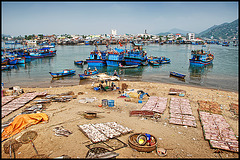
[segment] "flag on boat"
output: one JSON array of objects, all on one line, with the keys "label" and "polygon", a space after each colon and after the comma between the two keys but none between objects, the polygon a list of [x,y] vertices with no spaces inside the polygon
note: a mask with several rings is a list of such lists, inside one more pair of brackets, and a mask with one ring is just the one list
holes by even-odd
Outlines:
[{"label": "flag on boat", "polygon": [[120,47],[122,47],[123,46],[119,40]]}]

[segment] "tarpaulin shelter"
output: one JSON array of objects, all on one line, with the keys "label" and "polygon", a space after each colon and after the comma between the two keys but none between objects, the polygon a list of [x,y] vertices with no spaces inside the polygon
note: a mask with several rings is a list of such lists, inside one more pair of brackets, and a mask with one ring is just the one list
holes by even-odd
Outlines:
[{"label": "tarpaulin shelter", "polygon": [[6,127],[2,133],[2,141],[20,132],[30,126],[33,125],[44,122],[46,122],[48,121],[48,117],[47,114],[43,113],[34,113],[32,114],[22,114],[15,117],[13,121],[10,125]]}]

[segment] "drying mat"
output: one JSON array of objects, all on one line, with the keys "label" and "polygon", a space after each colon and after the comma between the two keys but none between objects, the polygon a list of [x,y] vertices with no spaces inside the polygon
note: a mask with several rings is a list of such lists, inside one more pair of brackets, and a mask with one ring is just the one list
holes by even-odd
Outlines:
[{"label": "drying mat", "polygon": [[122,148],[127,147],[127,144],[126,144],[117,138],[112,138],[114,139],[109,139],[108,141],[95,143],[93,144],[86,145],[87,148],[91,149],[95,147],[102,147],[108,149],[110,151],[114,151]]},{"label": "drying mat", "polygon": [[37,154],[39,155],[35,155],[30,158],[32,159],[48,159],[49,157],[47,155],[43,154]]},{"label": "drying mat", "polygon": [[12,139],[8,140],[3,146],[4,148],[4,152],[7,154],[11,153],[10,152],[10,146],[11,144],[11,148],[12,152],[14,152],[18,150],[22,145],[22,144],[14,139]]},{"label": "drying mat", "polygon": [[25,132],[18,140],[22,143],[25,144],[30,142],[30,140],[35,140],[37,136],[37,132],[35,131],[29,131]]}]

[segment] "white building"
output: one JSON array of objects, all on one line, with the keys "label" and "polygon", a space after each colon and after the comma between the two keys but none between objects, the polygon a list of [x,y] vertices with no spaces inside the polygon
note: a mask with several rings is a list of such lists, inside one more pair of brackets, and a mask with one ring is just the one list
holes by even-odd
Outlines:
[{"label": "white building", "polygon": [[111,31],[112,35],[115,35],[113,36],[117,35],[117,30],[116,29],[112,29]]},{"label": "white building", "polygon": [[187,37],[186,35],[187,40],[191,40],[195,39],[195,33],[187,33]]}]

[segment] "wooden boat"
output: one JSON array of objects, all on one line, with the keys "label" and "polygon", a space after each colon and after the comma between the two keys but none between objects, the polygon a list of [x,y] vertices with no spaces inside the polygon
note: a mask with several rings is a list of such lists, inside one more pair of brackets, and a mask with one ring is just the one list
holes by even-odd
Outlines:
[{"label": "wooden boat", "polygon": [[65,69],[61,72],[57,72],[55,73],[49,72],[50,74],[53,78],[65,76],[71,75],[75,73],[75,70],[69,69]]},{"label": "wooden boat", "polygon": [[20,57],[16,58],[17,60],[17,64],[25,64],[26,62],[26,61],[25,57]]},{"label": "wooden boat", "polygon": [[202,66],[207,65],[212,63],[214,59],[214,56],[209,52],[211,51],[196,50],[192,50],[191,53],[191,58],[189,59],[190,65],[197,65]]},{"label": "wooden boat", "polygon": [[83,65],[85,63],[81,60],[77,61],[78,60],[74,61],[74,64],[79,65]]},{"label": "wooden boat", "polygon": [[136,68],[140,65],[123,65],[125,66],[121,65],[120,64],[119,68]]},{"label": "wooden boat", "polygon": [[149,63],[154,66],[159,66],[160,65],[159,61],[154,60],[150,60]]},{"label": "wooden boat", "polygon": [[141,43],[138,43],[132,42],[133,46],[133,49],[129,50],[127,50],[124,56],[125,61],[126,65],[143,65],[147,63],[146,61],[148,61],[147,53],[144,49],[143,51],[143,45],[145,44]]},{"label": "wooden boat", "polygon": [[186,75],[181,74],[176,72],[170,72],[170,76],[174,76],[175,77],[184,79]]},{"label": "wooden boat", "polygon": [[172,62],[170,60],[170,59],[163,56],[159,58],[160,64],[164,64]]},{"label": "wooden boat", "polygon": [[3,70],[8,70],[13,69],[18,67],[15,65],[2,65],[1,68]]},{"label": "wooden boat", "polygon": [[79,74],[80,79],[84,79],[91,78],[91,76],[96,75],[99,73],[97,70],[90,71],[90,72],[85,70],[85,73],[83,74]]}]

